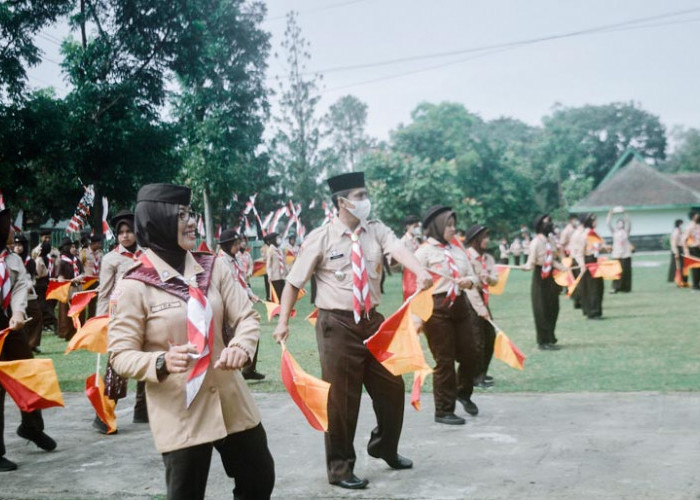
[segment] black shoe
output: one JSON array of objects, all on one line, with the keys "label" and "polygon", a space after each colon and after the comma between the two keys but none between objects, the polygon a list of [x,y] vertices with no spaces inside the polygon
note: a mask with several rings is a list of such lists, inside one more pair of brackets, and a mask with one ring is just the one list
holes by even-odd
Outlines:
[{"label": "black shoe", "polygon": [[50,437],[42,431],[32,430],[25,429],[21,424],[17,429],[17,434],[21,437],[28,440],[33,442],[40,448],[46,451],[51,451],[55,449],[57,445],[55,441]]},{"label": "black shoe", "polygon": [[555,351],[560,350],[560,347],[553,344],[538,344],[538,348],[541,350],[546,350]]},{"label": "black shoe", "polygon": [[32,350],[35,354],[41,354],[42,352],[39,347],[33,347]]},{"label": "black shoe", "polygon": [[4,457],[0,457],[0,472],[5,472],[12,471],[17,469],[17,465],[13,462],[9,460]]},{"label": "black shoe", "polygon": [[485,375],[484,377],[484,381],[493,383],[493,377],[488,375]]},{"label": "black shoe", "polygon": [[102,434],[107,435],[109,430],[107,425],[101,420],[96,416],[93,421],[92,423],[92,427]]},{"label": "black shoe", "polygon": [[369,485],[369,480],[365,479],[361,479],[353,474],[349,479],[337,481],[330,482],[330,484],[343,488],[348,489],[364,489]]},{"label": "black shoe", "polygon": [[463,425],[467,422],[464,418],[457,416],[453,413],[447,414],[441,416],[435,415],[435,422],[450,425]]},{"label": "black shoe", "polygon": [[261,380],[265,379],[266,376],[256,371],[252,371],[254,372],[244,372],[243,374],[243,378],[247,380]]},{"label": "black shoe", "polygon": [[412,460],[402,456],[397,453],[394,457],[390,458],[383,457],[377,454],[374,454],[368,447],[368,453],[371,457],[382,459],[393,469],[399,470],[412,468],[413,464]]},{"label": "black shoe", "polygon": [[462,405],[464,409],[469,415],[474,416],[478,416],[478,407],[468,398],[464,398],[458,397],[457,399]]}]

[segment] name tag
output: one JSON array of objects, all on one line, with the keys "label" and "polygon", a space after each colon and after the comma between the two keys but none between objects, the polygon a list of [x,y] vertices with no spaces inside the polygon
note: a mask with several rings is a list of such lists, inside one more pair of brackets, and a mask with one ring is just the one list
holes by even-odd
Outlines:
[{"label": "name tag", "polygon": [[150,309],[152,313],[156,313],[167,309],[173,308],[177,308],[181,307],[182,302],[180,301],[172,301],[174,302],[169,302],[158,304],[153,306],[152,305]]},{"label": "name tag", "polygon": [[330,255],[329,260],[336,260],[340,258],[344,257],[344,253],[336,254],[335,253]]}]

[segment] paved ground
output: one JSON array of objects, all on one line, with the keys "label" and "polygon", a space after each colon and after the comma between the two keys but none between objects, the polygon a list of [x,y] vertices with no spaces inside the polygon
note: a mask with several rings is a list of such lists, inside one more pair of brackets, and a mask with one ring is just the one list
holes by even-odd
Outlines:
[{"label": "paved ground", "polygon": [[[415,460],[413,471],[392,471],[381,461],[368,457],[363,448],[373,424],[370,401],[364,399],[356,443],[358,454],[356,473],[371,480],[369,489],[353,493],[326,484],[322,434],[311,429],[286,394],[256,394],[276,464],[277,479],[274,498],[298,500],[316,498],[387,499],[700,499],[700,393],[620,393],[560,394],[476,395],[482,413],[476,418],[469,418],[466,426],[451,427],[433,423],[431,395],[424,395],[421,413],[407,406],[401,453]],[[60,444],[54,453],[45,453],[14,435],[19,415],[11,402],[6,403],[8,457],[21,465],[18,471],[0,474],[0,499],[150,499],[163,493],[163,468],[146,425],[131,424],[131,399],[119,407],[120,435],[107,437],[96,434],[90,427],[91,411],[83,394],[66,394],[66,408],[46,411],[47,430]],[[207,499],[231,499],[232,482],[226,478],[215,452],[207,492]]]}]

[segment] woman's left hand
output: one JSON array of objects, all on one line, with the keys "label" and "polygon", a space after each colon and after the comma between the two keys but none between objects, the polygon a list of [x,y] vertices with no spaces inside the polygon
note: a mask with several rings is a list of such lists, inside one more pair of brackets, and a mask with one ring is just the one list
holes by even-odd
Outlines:
[{"label": "woman's left hand", "polygon": [[231,370],[241,369],[248,361],[249,357],[247,353],[239,347],[234,346],[232,347],[227,347],[222,350],[219,360],[215,363],[214,368],[216,369]]}]

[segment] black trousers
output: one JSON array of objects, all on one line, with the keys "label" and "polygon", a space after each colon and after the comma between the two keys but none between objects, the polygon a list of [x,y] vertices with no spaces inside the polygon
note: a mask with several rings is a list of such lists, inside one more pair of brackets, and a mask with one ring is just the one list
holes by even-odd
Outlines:
[{"label": "black trousers", "polygon": [[[33,355],[23,330],[10,332],[6,338],[0,356],[0,361],[10,361],[26,359],[32,359]],[[43,431],[44,423],[40,409],[33,412],[21,412],[21,424],[25,429],[39,431]],[[0,384],[0,457],[5,456],[6,450],[4,440],[4,417],[5,389]],[[0,330],[6,329],[10,321],[1,310],[0,313]]]},{"label": "black trousers", "polygon": [[670,262],[667,282],[674,282],[675,280],[676,268],[680,269],[681,273],[681,279],[683,283],[688,283],[688,276],[683,276],[682,271],[683,251],[683,247],[677,247],[678,257],[671,252]]},{"label": "black trousers", "polygon": [[57,321],[55,313],[56,301],[54,300],[47,301],[45,298],[49,280],[48,278],[39,278],[36,283],[35,290],[37,294],[42,313],[43,328],[51,328],[55,330],[57,323]]},{"label": "black trousers", "polygon": [[[581,298],[579,288],[579,286],[577,286],[570,298],[574,303],[574,309],[581,309],[582,307],[581,302]],[[575,280],[580,275],[581,271],[580,269],[572,269],[572,273]]]},{"label": "black trousers", "polygon": [[263,278],[265,289],[265,295],[267,301],[271,300],[270,289],[270,282],[267,274],[266,274],[262,276],[264,277]]},{"label": "black trousers", "polygon": [[541,266],[535,266],[531,283],[531,297],[534,320],[535,320],[536,334],[538,345],[549,344],[553,344],[557,342],[555,334],[555,330],[559,312],[559,301],[560,287],[555,282],[552,273],[546,278],[542,278],[541,273]]},{"label": "black trousers", "polygon": [[[451,308],[445,294],[433,295],[434,306],[433,314],[424,325],[424,329],[430,349],[436,364],[433,373],[433,393],[436,417],[454,413],[457,396],[470,400],[473,391],[474,379],[480,364],[476,348],[474,325],[474,312],[464,295],[458,296]],[[459,369],[455,370],[455,363],[459,363]]]},{"label": "black trousers", "polygon": [[41,341],[43,326],[43,320],[41,307],[39,299],[29,300],[25,312],[26,316],[33,319],[24,325],[23,329],[29,348],[32,349],[40,345]]},{"label": "black trousers", "polygon": [[[692,280],[692,287],[695,289],[700,289],[700,269],[694,268],[689,271],[690,277]],[[689,254],[694,257],[700,257],[700,247],[689,247]]]},{"label": "black trousers", "polygon": [[[602,306],[604,291],[604,283],[603,278],[593,278],[590,272],[586,271],[581,279],[579,285],[581,296],[581,302],[584,315],[590,318],[601,317],[603,311]],[[585,264],[597,262],[597,258],[592,256],[585,256]]]},{"label": "black trousers", "polygon": [[396,457],[403,422],[405,389],[402,377],[393,375],[379,363],[362,342],[375,333],[385,318],[380,314],[371,310],[369,320],[365,316],[356,324],[351,311],[321,310],[316,323],[316,333],[323,379],[331,384],[328,403],[329,428],[325,436],[325,447],[328,479],[331,483],[352,478],[356,457],[353,444],[357,424],[363,385],[371,398],[378,425],[372,430],[367,449],[375,456],[390,458]]},{"label": "black trousers", "polygon": [[474,333],[478,364],[475,376],[480,377],[486,376],[493,356],[496,333],[491,323],[477,314],[476,311],[473,311],[472,322],[472,330]]},{"label": "black trousers", "polygon": [[254,428],[229,435],[225,438],[211,443],[207,443],[162,454],[166,474],[167,500],[204,500],[213,447],[219,452],[226,474],[235,480],[233,495],[234,500],[265,500],[270,498],[275,482],[274,462],[268,448],[266,434],[261,423]]},{"label": "black trousers", "polygon": [[613,290],[620,292],[631,292],[632,274],[631,257],[624,258],[618,259],[620,262],[622,270],[621,275],[619,280],[613,280],[612,285]]},{"label": "black trousers", "polygon": [[514,255],[514,265],[518,266],[519,265],[520,265],[521,256],[519,255]]}]

